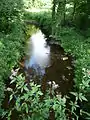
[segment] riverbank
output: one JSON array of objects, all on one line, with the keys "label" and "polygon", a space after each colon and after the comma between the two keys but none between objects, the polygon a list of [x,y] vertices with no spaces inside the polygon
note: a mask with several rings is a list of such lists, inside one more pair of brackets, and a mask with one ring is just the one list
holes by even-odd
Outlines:
[{"label": "riverbank", "polygon": [[[22,62],[24,63],[21,63],[22,67],[22,68],[17,75],[12,74],[10,77],[11,79],[9,86],[7,86],[8,88],[7,87],[8,92],[6,92],[6,100],[4,103],[4,107],[7,112],[7,114],[3,117],[5,118],[8,116],[11,120],[18,119],[23,113],[23,117],[30,117],[34,119],[34,120],[38,120],[36,116],[38,115],[38,118],[54,120],[59,118],[64,119],[68,118],[69,116],[68,111],[65,115],[66,103],[66,96],[71,90],[72,92],[73,82],[73,74],[72,57],[66,54],[63,49],[60,45],[52,44],[48,44],[44,35],[40,30],[33,25],[28,25],[26,28],[26,32],[27,36],[26,45],[25,59]],[[17,70],[15,70],[14,73],[17,73]],[[28,110],[31,110],[32,108],[32,113]],[[25,73],[24,76],[23,78],[23,73]],[[49,114],[45,116],[44,115],[44,114]],[[43,99],[41,101],[40,97],[41,98]],[[15,115],[17,112],[17,116]],[[32,38],[27,38],[30,37]],[[52,103],[53,100],[53,105]],[[25,107],[24,105],[25,102]],[[51,111],[49,110],[52,109]],[[23,119],[25,118],[20,118]]]},{"label": "riverbank", "polygon": [[7,87],[6,83],[7,85],[9,81],[8,80],[9,75],[10,77],[11,71],[13,68],[14,67],[18,67],[18,60],[19,62],[24,53],[24,48],[25,36],[23,30],[23,23],[19,21],[17,21],[17,26],[15,25],[14,27],[16,28],[12,31],[10,31],[12,32],[7,34],[3,33],[0,33],[0,115],[2,114],[2,110],[1,108],[2,102],[4,98],[4,93],[6,85]]},{"label": "riverbank", "polygon": [[[41,92],[41,88],[40,89],[37,89],[38,87],[36,84],[35,85],[31,83],[30,85],[28,83],[29,87],[33,87],[34,90],[36,91],[29,91],[25,77],[22,77],[22,75],[15,76],[15,81],[16,86],[18,86],[18,87],[15,87],[15,91],[16,91],[13,96],[13,95],[14,90],[12,89],[12,91],[13,91],[10,96],[10,98],[9,101],[12,101],[12,98],[15,101],[15,105],[13,106],[13,109],[17,110],[20,114],[23,114],[24,112],[28,114],[24,114],[24,117],[28,116],[28,117],[31,117],[29,115],[28,109],[30,109],[31,107],[26,101],[31,102],[35,106],[31,108],[33,109],[34,117],[39,114],[39,117],[41,117],[41,113],[43,115],[43,113],[41,112],[35,114],[34,111],[36,109],[37,110],[40,107],[40,110],[46,105],[46,107],[47,111],[45,110],[45,114],[48,113],[47,120],[49,116],[49,111],[52,108],[53,110],[55,110],[55,113],[57,115],[57,112],[60,115],[60,118],[63,118],[63,115],[64,115],[64,118],[66,119],[67,116],[69,118],[73,117],[78,119],[82,113],[82,109],[85,110],[84,114],[89,115],[87,112],[89,112],[89,108],[87,106],[89,106],[90,102],[88,102],[88,104],[86,104],[87,98],[89,100],[90,97],[89,94],[86,93],[89,93],[89,83],[90,83],[89,77],[90,77],[90,73],[89,73],[89,58],[90,58],[90,49],[88,43],[89,43],[89,37],[87,37],[87,40],[85,40],[86,39],[86,37],[82,35],[80,33],[76,31],[76,29],[75,28],[63,27],[60,31],[58,30],[58,33],[57,36],[53,36],[51,35],[51,28],[48,27],[51,27],[51,24],[52,23],[50,19],[51,19],[51,17],[50,14],[47,13],[47,15],[45,16],[46,13],[44,13],[44,19],[42,14],[42,20],[41,20],[41,23],[39,23],[41,17],[38,17],[38,19],[36,19],[37,18],[38,14],[34,15],[34,18],[33,18],[33,15],[32,15],[32,19],[34,19],[40,24],[40,27],[42,31],[46,34],[46,36],[50,37],[52,42],[51,43],[55,43],[53,41],[55,41],[57,39],[57,43],[61,45],[68,54],[71,54],[74,59],[74,61],[73,64],[75,68],[74,73],[76,74],[74,76],[75,85],[73,91],[71,92],[72,96],[74,96],[74,99],[72,99],[72,97],[70,97],[70,99],[65,96],[61,100],[61,95],[57,97],[55,96],[55,93],[52,100],[52,98],[49,98],[49,93],[46,94],[47,97],[45,96],[46,98],[44,99],[45,101],[38,101],[36,97],[40,100],[40,96],[42,96],[44,94]],[[10,71],[14,66],[17,65],[18,60],[20,60],[21,57],[23,53],[23,46],[25,41],[24,40],[26,39],[27,42],[27,39],[29,39],[31,35],[38,30],[34,29],[35,27],[33,26],[31,27],[29,25],[25,27],[26,38],[24,39],[24,37],[21,36],[25,34],[23,32],[16,34],[16,31],[14,35],[14,32],[6,37],[12,41],[10,41],[10,48],[9,45],[2,40],[2,43],[1,44],[4,47],[3,45],[6,45],[6,47],[5,48],[8,48],[8,50],[10,51],[10,54],[8,52],[8,55],[6,54],[8,56],[8,55],[12,55],[12,57],[9,59],[9,57],[7,57],[9,60],[13,60],[15,62],[7,61],[7,64],[8,64],[8,62],[11,62],[11,67],[9,66],[8,67],[6,66],[8,68],[8,71]],[[59,110],[59,108],[57,109],[57,107],[54,107],[58,105],[59,107],[61,106],[64,105],[62,109],[60,109],[62,111],[64,109],[63,113],[57,110]],[[33,102],[29,101],[28,97],[32,98],[32,100]],[[29,19],[28,18],[30,18],[29,14],[28,14],[28,18],[27,17],[25,17],[29,21]],[[38,102],[40,106],[38,106],[38,108],[36,108],[36,103],[38,105]],[[27,97],[27,100],[23,98],[26,98],[24,95],[29,96]],[[67,101],[70,107],[70,108],[67,107]],[[13,34],[17,39],[13,39]],[[62,60],[67,60],[67,56]],[[11,108],[9,112],[13,112]],[[22,30],[22,25],[19,30]],[[23,104],[22,105],[20,105],[22,103],[22,99],[23,99]],[[79,110],[79,112],[78,113],[76,113],[77,110]],[[35,93],[35,96],[34,93],[32,94],[32,92],[37,92]],[[57,50],[57,46],[54,51]],[[58,65],[60,61],[60,58],[58,62]],[[39,96],[37,95],[39,93],[41,94]],[[23,105],[26,102],[25,107]],[[75,105],[73,110],[73,104]],[[20,38],[18,37],[20,33]],[[10,75],[9,73],[11,72],[8,72],[8,75]],[[33,94],[35,98],[33,99]],[[9,50],[12,49],[12,52]],[[54,55],[55,59],[57,58]],[[53,100],[53,104],[51,105],[52,102]],[[67,114],[64,113],[67,111]],[[55,68],[52,69],[56,69],[56,65]],[[59,72],[58,72],[58,76],[59,76]],[[13,79],[12,79],[12,83],[13,83]],[[50,68],[50,71],[51,71],[51,68]],[[54,72],[53,72],[53,75],[54,75]],[[69,102],[68,102],[68,99],[69,99]],[[85,101],[85,102],[82,102],[82,101]],[[22,108],[24,111],[22,111]],[[30,114],[32,116],[33,114]],[[71,114],[71,116],[68,115]],[[58,118],[58,116],[55,117]],[[48,16],[47,18],[46,16]],[[45,23],[43,24],[43,22]],[[45,24],[47,25],[45,26]],[[23,33],[22,35],[21,33]],[[15,59],[13,60],[13,58]],[[58,69],[60,69],[60,67]],[[52,78],[53,79],[54,76]],[[86,94],[88,95],[86,96]],[[20,102],[18,103],[18,101]],[[59,103],[57,104],[57,102]],[[7,40],[7,39],[4,39]],[[19,53],[22,53],[22,54]],[[6,58],[4,59],[5,60]],[[6,78],[7,78],[7,75]],[[48,96],[48,99],[47,99]],[[34,104],[35,101],[35,104]],[[83,118],[80,118],[83,119]],[[47,40],[48,41],[48,39]],[[6,70],[7,71],[7,69]]]},{"label": "riverbank", "polygon": [[[78,94],[78,96],[81,92],[83,97],[84,96],[89,92],[90,92],[90,87],[89,82],[90,84],[90,37],[88,33],[90,32],[86,31],[85,32],[84,34],[80,34],[84,32],[80,31],[73,27],[68,27],[68,26],[66,27],[62,27],[62,29],[56,31],[58,32],[57,36],[54,36],[54,38],[58,39],[58,41],[67,53],[70,53],[74,58],[75,59],[73,65],[74,63],[75,71],[74,69],[75,77],[74,75],[75,87],[74,92],[77,92]],[[30,20],[32,19],[37,21],[38,22],[39,22],[42,27],[46,32],[46,33],[50,35],[51,33],[51,24],[52,26],[51,18],[50,14],[46,13],[37,13],[39,14],[33,13],[25,13],[25,15],[26,19]],[[87,110],[85,111],[90,112],[90,107],[86,107],[89,106],[90,106],[90,97],[89,95],[85,97],[88,99],[88,103],[86,104],[85,102],[84,110]]]}]

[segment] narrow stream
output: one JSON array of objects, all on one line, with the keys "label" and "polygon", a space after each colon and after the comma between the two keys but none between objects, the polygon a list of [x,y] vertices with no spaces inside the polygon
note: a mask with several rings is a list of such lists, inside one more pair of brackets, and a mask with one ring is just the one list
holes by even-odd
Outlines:
[{"label": "narrow stream", "polygon": [[72,60],[71,56],[66,55],[63,49],[63,48],[60,47],[60,45],[54,44],[47,44],[45,36],[40,30],[38,30],[34,33],[33,33],[29,40],[27,41],[26,50],[26,55],[24,63],[24,69],[26,76],[27,81],[33,81],[38,84],[41,84],[43,92],[47,89],[50,88],[51,88],[56,91],[57,95],[58,93],[67,94],[72,87],[73,85],[73,73],[72,64]]},{"label": "narrow stream", "polygon": [[[60,94],[64,95],[69,93],[68,92],[72,89],[73,85],[73,70],[72,61],[72,57],[66,54],[61,46],[56,44],[55,45],[54,41],[52,45],[51,42],[46,42],[48,41],[44,34],[39,29],[32,26],[31,26],[30,30],[31,34],[31,37],[26,41],[26,45],[25,50],[26,54],[23,61],[19,63],[21,64],[19,73],[24,72],[26,77],[26,82],[34,81],[36,84],[40,84],[42,89],[42,92],[45,93],[47,89],[52,90],[54,90],[56,94]],[[10,106],[14,105],[13,104],[13,103],[10,104],[8,103],[10,94],[7,90],[5,93],[5,100],[3,101],[3,105],[2,107],[6,110],[8,110]],[[15,120],[18,119],[17,115],[17,111],[13,111],[11,118],[11,120]],[[50,113],[50,120],[54,120],[54,112]],[[13,88],[13,86],[12,86],[8,83],[7,87],[9,87]],[[19,69],[17,69],[13,71],[14,73]],[[0,120],[6,120],[8,119],[4,118]],[[12,73],[11,77],[13,75]],[[10,80],[9,81],[10,83]],[[14,86],[15,88],[15,85]]]}]

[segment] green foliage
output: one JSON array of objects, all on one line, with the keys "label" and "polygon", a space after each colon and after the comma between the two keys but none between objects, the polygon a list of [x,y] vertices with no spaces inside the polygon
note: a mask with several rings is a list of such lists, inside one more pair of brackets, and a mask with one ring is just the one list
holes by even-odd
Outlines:
[{"label": "green foliage", "polygon": [[87,28],[90,27],[90,1],[88,0],[53,0],[53,6],[52,13],[52,17],[54,24],[52,26],[54,30],[52,31],[54,34],[58,34],[57,33],[56,29],[59,28],[61,27],[59,26],[72,25],[73,25],[80,29],[85,30],[89,29]]},{"label": "green foliage", "polygon": [[0,0],[0,116],[1,114],[1,103],[4,97],[5,83],[7,83],[8,79],[8,78],[10,74],[11,69],[15,66],[22,55],[23,53],[24,34],[23,31],[24,29],[22,19],[23,14],[22,10],[23,8],[23,4],[22,0],[13,0],[15,1],[11,0]]},{"label": "green foliage", "polygon": [[[76,117],[77,119],[78,120],[78,115],[76,114],[76,110],[81,106],[78,106],[78,100],[81,104],[85,103],[84,107],[85,106],[87,107],[87,111],[82,111],[86,108],[82,107],[80,111],[81,115],[86,113],[86,117],[90,115],[86,112],[90,112],[90,111],[87,106],[90,106],[90,104],[87,105],[85,101],[89,100],[90,102],[90,95],[87,94],[90,93],[90,44],[89,26],[90,16],[90,1],[88,0],[78,0],[80,1],[74,0],[67,0],[61,1],[63,0],[56,0],[58,1],[53,0],[53,8],[54,17],[52,22],[52,19],[51,12],[33,13],[35,14],[29,13],[25,13],[24,15],[24,19],[32,20],[36,20],[39,24],[41,28],[48,36],[51,34],[58,40],[60,41],[63,48],[75,58],[74,64],[75,70],[75,74],[74,78],[75,84],[74,91],[70,93],[75,97],[75,101],[70,101],[70,105],[71,107],[70,111],[72,116]],[[0,106],[1,108],[1,103],[4,97],[4,91],[5,87],[4,83],[9,75],[10,70],[16,65],[22,54],[19,53],[23,51],[23,43],[24,41],[22,19],[23,14],[22,10],[23,8],[23,4],[22,0],[8,0],[0,0],[0,87]],[[15,79],[17,85],[15,89],[11,94],[10,99],[11,101],[16,97],[15,103],[13,108],[10,109],[8,116],[8,120],[10,119],[11,114],[13,110],[17,110],[20,117],[25,120],[30,119],[34,119],[34,120],[38,118],[42,120],[44,119],[48,119],[50,109],[54,109],[56,118],[58,120],[62,119],[65,120],[69,116],[65,114],[66,110],[66,98],[62,98],[59,96],[60,100],[54,96],[51,100],[48,93],[45,97],[44,95],[43,101],[41,100],[42,94],[40,87],[31,83],[29,85],[30,88],[28,88],[28,85],[24,82],[24,78],[20,76]],[[71,23],[81,29],[86,30],[88,27],[88,31],[85,31],[83,36],[75,31],[74,28],[67,28],[61,26],[63,26],[71,24]],[[2,111],[0,108],[0,113],[1,115]],[[67,2],[69,5],[69,7],[67,7]],[[38,2],[37,5],[38,7]]]},{"label": "green foliage", "polygon": [[[53,33],[53,37],[55,37],[67,53],[71,54],[74,58],[74,62],[73,63],[75,69],[74,73],[75,72],[74,80],[75,82],[74,93],[76,98],[78,98],[75,102],[74,104],[77,104],[76,107],[78,104],[77,100],[78,101],[79,99],[80,103],[84,105],[82,108],[82,105],[81,106],[82,109],[85,110],[90,113],[90,104],[87,104],[90,103],[90,94],[89,96],[90,90],[90,77],[87,75],[90,75],[90,45],[90,38],[89,31],[90,31],[88,27],[88,30],[83,32],[83,31],[78,30],[74,27],[62,27],[62,25],[58,26],[57,28],[57,26],[53,29],[55,33],[54,35]],[[49,33],[50,27],[49,26],[52,25],[52,21],[47,17],[45,21],[47,21],[47,23],[46,24],[43,20],[42,22],[42,26],[47,26],[48,29],[47,30],[49,34],[49,35],[52,34],[50,30],[50,33]],[[43,18],[45,16],[39,17],[40,13],[38,13],[34,19],[33,15],[34,17],[34,14],[30,15],[29,16],[29,12],[28,14],[29,17],[27,17],[26,15],[26,18],[31,19],[40,20],[37,22],[41,23],[40,22]],[[88,102],[86,105],[86,102],[82,103],[83,100],[89,100]],[[87,111],[86,109],[84,106],[86,106],[87,107]],[[60,23],[60,18],[58,20]],[[49,25],[48,22],[51,22]],[[73,106],[73,103],[71,103],[72,104]],[[31,18],[30,17],[31,16],[32,16]]]},{"label": "green foliage", "polygon": [[[74,96],[75,94],[79,99],[81,103],[83,101],[81,100],[86,100],[86,98],[89,100],[88,102],[90,102],[90,95],[89,97],[86,97],[85,99],[85,95],[88,96],[86,95],[90,93],[90,72],[89,74],[90,68],[90,54],[89,52],[90,48],[89,41],[88,41],[90,38],[86,38],[80,34],[76,32],[73,28],[69,29],[71,28],[62,28],[62,30],[60,31],[58,36],[57,35],[57,39],[59,37],[60,38],[62,47],[66,50],[65,51],[71,54],[72,54],[72,57],[73,55],[75,59],[73,64],[75,68],[75,79],[74,77],[75,85],[75,90],[73,91],[76,91],[76,95],[74,92]],[[84,104],[86,106],[87,106],[87,111],[90,113],[90,106],[88,103],[88,107],[86,103],[86,105]],[[85,110],[83,106],[82,108]]]},{"label": "green foliage", "polygon": [[11,0],[7,1],[9,0],[0,0],[0,29],[1,33],[3,30],[6,34],[6,32],[10,32],[12,30],[13,26],[18,18],[19,21],[22,15],[22,0],[17,1],[19,0],[13,0],[15,1]]},{"label": "green foliage", "polygon": [[[41,91],[41,86],[39,85],[34,84],[33,82],[29,83],[26,83],[25,81],[25,77],[21,77],[24,75],[20,74],[19,76],[14,77],[10,84],[16,84],[16,87],[14,89],[10,88],[11,89],[9,103],[9,110],[8,110],[5,112],[3,112],[4,117],[7,116],[7,119],[10,120],[13,111],[17,111],[17,117],[22,120],[37,120],[37,117],[40,120],[48,120],[50,113],[50,112],[54,111],[55,115],[55,119],[58,120],[69,120],[69,115],[67,111],[71,114],[72,119],[73,119],[77,118],[75,119],[79,120],[79,116],[76,112],[77,108],[80,108],[80,106],[78,104],[78,100],[83,101],[87,101],[86,97],[81,92],[77,93],[75,92],[71,92],[72,95],[75,96],[75,100],[73,102],[70,97],[65,96],[63,97],[60,95],[56,95],[56,97],[53,91],[52,93],[52,97],[50,97],[50,91],[47,91],[46,94],[43,94]],[[89,113],[84,111],[81,109],[80,109],[81,113],[79,114],[87,114],[87,116],[90,116],[90,114]],[[69,104],[70,108],[67,108],[66,103],[66,102],[69,98],[70,102]],[[14,104],[12,104],[12,101],[14,101]],[[80,86],[85,86],[81,84]],[[86,86],[87,88],[87,85]]]},{"label": "green foliage", "polygon": [[66,51],[70,53],[74,56],[76,60],[75,61],[75,66],[76,72],[75,70],[77,82],[81,82],[83,78],[83,68],[88,69],[89,71],[90,67],[89,60],[90,60],[89,45],[89,43],[88,45],[84,37],[76,32],[74,29],[66,28],[62,28],[62,30],[57,37],[58,39],[58,37],[61,38],[61,44],[63,48],[64,46],[65,50]]},{"label": "green foliage", "polygon": [[10,120],[10,116],[11,116],[13,110],[16,110],[18,113],[18,118],[19,116],[21,120],[37,120],[37,117],[40,120],[48,120],[49,115],[49,111],[53,109],[55,112],[55,116],[56,120],[61,120],[59,119],[66,120],[66,113],[65,115],[66,107],[65,109],[66,100],[65,98],[61,98],[61,96],[60,95],[56,97],[54,95],[52,99],[50,96],[48,91],[46,94],[47,95],[43,95],[42,91],[41,93],[41,89],[40,85],[37,85],[32,82],[33,83],[25,83],[25,78],[24,76],[23,78],[21,73],[20,75],[14,78],[11,82],[11,84],[15,83],[16,85],[15,89],[13,90],[12,88],[10,97],[9,101],[11,104],[12,100],[16,101],[13,103],[15,103],[11,108],[9,107],[10,108],[8,112],[8,117],[7,115],[8,120]]},{"label": "green foliage", "polygon": [[17,60],[20,59],[20,55],[21,57],[20,52],[22,49],[23,51],[23,46],[21,46],[21,44],[23,45],[23,42],[24,38],[22,37],[25,37],[21,34],[23,33],[22,28],[19,27],[22,27],[22,26],[23,25],[17,26],[19,30],[21,30],[19,33],[17,29],[17,32],[15,31],[10,34],[6,35],[5,34],[1,34],[0,43],[0,56],[1,54],[0,59],[0,64],[1,62],[0,67],[1,71],[0,69],[0,75],[4,77],[5,79],[6,77],[7,76],[9,71],[7,70],[11,70],[14,65],[16,65]]},{"label": "green foliage", "polygon": [[43,12],[35,13],[29,12],[25,12],[24,15],[24,19],[29,21],[32,20],[36,20],[36,21],[40,27],[43,32],[47,35],[49,36],[51,32],[52,28],[52,23],[51,16],[51,12]]},{"label": "green foliage", "polygon": [[20,59],[23,54],[23,47],[24,35],[22,35],[23,32],[21,28],[18,30],[21,30],[21,32],[18,32],[18,31],[14,33],[14,32],[10,34],[6,35],[5,34],[1,34],[0,41],[0,86],[3,86],[1,87],[0,88],[0,92],[1,96],[0,97],[0,102],[2,99],[2,97],[4,93],[4,86],[3,84],[7,82],[7,79],[10,74],[10,70],[16,65],[17,65],[18,60],[20,60]]},{"label": "green foliage", "polygon": [[26,40],[30,38],[32,34],[36,33],[39,29],[35,27],[37,26],[31,25],[26,25],[25,29],[26,39]]},{"label": "green foliage", "polygon": [[[89,19],[90,11],[90,1],[86,0],[81,0],[83,1],[80,0],[78,2],[77,0],[76,7],[75,16],[75,20],[74,20],[78,28],[86,30],[84,29],[86,29],[90,26],[89,21],[90,23],[90,17]],[[83,25],[83,23],[84,23],[84,24]]]},{"label": "green foliage", "polygon": [[26,9],[31,9],[35,8],[40,9],[38,8],[42,9],[46,9],[51,7],[51,0],[24,0],[24,5]]}]

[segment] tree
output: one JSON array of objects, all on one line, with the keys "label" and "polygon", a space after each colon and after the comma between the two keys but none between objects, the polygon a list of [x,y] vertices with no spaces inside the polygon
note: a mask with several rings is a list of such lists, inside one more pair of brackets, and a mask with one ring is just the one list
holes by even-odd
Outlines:
[{"label": "tree", "polygon": [[4,31],[7,32],[11,31],[11,28],[13,23],[16,19],[20,19],[22,11],[23,5],[23,4],[22,0],[13,0],[15,1],[11,0],[0,0],[0,31]]}]

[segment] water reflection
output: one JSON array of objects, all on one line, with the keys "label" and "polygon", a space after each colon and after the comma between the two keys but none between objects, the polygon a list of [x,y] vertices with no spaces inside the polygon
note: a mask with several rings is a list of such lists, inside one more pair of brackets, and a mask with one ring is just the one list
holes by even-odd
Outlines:
[{"label": "water reflection", "polygon": [[57,92],[62,92],[62,94],[66,94],[72,87],[73,83],[73,74],[71,62],[71,57],[66,55],[65,54],[64,50],[58,45],[52,44],[54,45],[47,45],[46,39],[44,35],[39,29],[35,34],[32,35],[28,42],[27,50],[27,54],[25,62],[26,71],[27,75],[27,77],[30,81],[31,77],[37,83],[42,85],[42,88],[44,92],[47,88],[51,88],[55,90],[56,90],[57,94],[59,93]]},{"label": "water reflection", "polygon": [[50,63],[50,46],[48,46],[45,40],[45,37],[43,33],[42,35],[42,33],[39,29],[39,31],[32,35],[32,37],[30,39],[30,45],[29,43],[30,46],[29,47],[31,48],[28,55],[29,57],[30,58],[25,61],[25,65],[27,69],[31,68],[35,69],[38,74],[40,74],[44,75],[45,73],[45,69]]}]

